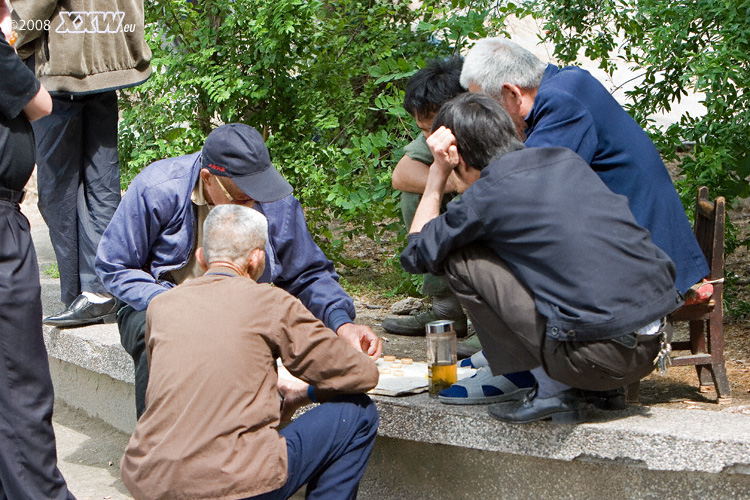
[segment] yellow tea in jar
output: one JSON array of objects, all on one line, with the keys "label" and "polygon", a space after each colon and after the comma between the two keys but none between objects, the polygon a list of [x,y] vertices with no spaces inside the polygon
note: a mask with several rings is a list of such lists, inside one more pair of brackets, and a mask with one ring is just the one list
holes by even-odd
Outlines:
[{"label": "yellow tea in jar", "polygon": [[457,382],[457,363],[452,364],[440,364],[430,365],[428,368],[428,388],[430,396],[437,396],[440,390],[446,389]]},{"label": "yellow tea in jar", "polygon": [[428,377],[428,389],[430,397],[437,397],[440,390],[448,388],[457,381],[456,335],[453,320],[439,320],[425,324],[427,347]]}]

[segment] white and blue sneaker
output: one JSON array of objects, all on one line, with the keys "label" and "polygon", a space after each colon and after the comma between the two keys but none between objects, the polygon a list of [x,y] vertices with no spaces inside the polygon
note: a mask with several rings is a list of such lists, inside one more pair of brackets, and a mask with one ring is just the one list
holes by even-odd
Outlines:
[{"label": "white and blue sneaker", "polygon": [[508,401],[521,400],[537,384],[534,376],[528,371],[517,372],[498,376],[493,376],[489,366],[484,366],[479,368],[473,376],[460,380],[447,389],[441,390],[438,395],[438,399],[445,404],[463,405],[488,404]]}]

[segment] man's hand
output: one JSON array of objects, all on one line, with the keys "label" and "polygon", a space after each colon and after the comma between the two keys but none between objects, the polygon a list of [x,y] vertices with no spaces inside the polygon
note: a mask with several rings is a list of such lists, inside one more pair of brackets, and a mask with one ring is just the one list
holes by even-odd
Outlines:
[{"label": "man's hand", "polygon": [[364,325],[360,325],[352,323],[345,323],[339,327],[336,333],[340,337],[346,340],[357,350],[365,353],[376,361],[380,356],[382,352],[382,341],[374,332],[370,327]]},{"label": "man's hand", "polygon": [[[429,165],[428,165],[404,155],[397,164],[392,174],[392,186],[395,190],[412,193],[421,194],[424,192],[429,174]],[[469,187],[456,175],[454,170],[448,178],[445,187],[445,193],[462,193]]]},{"label": "man's hand", "polygon": [[297,409],[311,403],[307,392],[309,385],[298,379],[291,379],[279,378],[277,384],[278,391],[281,397],[281,422],[289,422]]},{"label": "man's hand", "polygon": [[451,131],[443,126],[441,126],[427,138],[427,143],[433,154],[433,162],[430,168],[425,190],[415,213],[409,233],[419,233],[426,224],[439,216],[441,203],[449,176],[453,175],[457,178],[454,172],[461,162],[461,158],[458,152],[455,138]]},{"label": "man's hand", "polygon": [[447,179],[448,177],[459,164],[459,155],[456,140],[451,130],[441,126],[427,139],[427,144],[431,149],[433,156],[433,163],[430,169],[432,173],[436,169],[441,178]]},{"label": "man's hand", "polygon": [[0,0],[0,28],[5,36],[6,41],[10,44],[12,33],[12,22],[9,10],[5,1],[6,0]]}]

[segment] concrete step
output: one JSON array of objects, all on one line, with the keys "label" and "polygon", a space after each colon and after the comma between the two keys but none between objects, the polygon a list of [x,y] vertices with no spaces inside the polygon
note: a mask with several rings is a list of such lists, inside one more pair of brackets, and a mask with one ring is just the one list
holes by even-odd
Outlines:
[{"label": "concrete step", "polygon": [[[657,495],[675,498],[750,498],[750,416],[697,410],[672,410],[634,406],[619,412],[594,411],[588,424],[564,425],[545,422],[525,425],[502,424],[489,417],[484,406],[448,406],[422,394],[408,397],[375,397],[381,418],[378,441],[360,493],[360,498],[396,499],[411,498],[437,499],[534,498],[652,498]],[[79,408],[124,432],[131,433],[135,422],[132,360],[120,345],[117,325],[99,325],[74,329],[44,328],[57,397],[71,407]]]},{"label": "concrete step", "polygon": [[[374,397],[382,419],[377,442],[358,496],[364,500],[457,500],[565,498],[576,499],[638,499],[642,498],[719,499],[750,498],[750,416],[697,410],[672,410],[634,406],[620,412],[593,412],[591,422],[574,426],[549,423],[509,425],[490,419],[484,406],[464,407],[444,405],[423,394],[399,398]],[[116,324],[62,330],[45,326],[44,332],[57,399],[130,435],[135,425],[133,361],[120,345]],[[32,205],[23,209],[30,217],[41,270],[55,261],[45,226]],[[61,311],[58,280],[41,275],[44,315]],[[122,488],[120,483],[112,498],[120,498]]]}]

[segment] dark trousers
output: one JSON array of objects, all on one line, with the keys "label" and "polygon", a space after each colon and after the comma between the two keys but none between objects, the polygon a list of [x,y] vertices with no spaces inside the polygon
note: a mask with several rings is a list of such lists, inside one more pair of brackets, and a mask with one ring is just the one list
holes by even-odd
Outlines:
[{"label": "dark trousers", "polygon": [[[634,335],[620,342],[611,339],[596,341],[560,341],[546,337],[546,319],[537,312],[533,294],[513,273],[504,261],[488,248],[480,246],[466,246],[452,253],[445,268],[448,281],[471,320],[476,330],[493,374],[497,375],[532,369],[541,366],[552,379],[577,388],[591,390],[608,390],[618,388],[639,380],[653,370],[653,361],[659,349],[658,336],[638,340]],[[656,318],[644,318],[643,325],[653,322]]]},{"label": "dark trousers", "polygon": [[54,397],[47,355],[42,333],[41,290],[36,256],[30,235],[28,221],[20,212],[17,204],[0,201],[0,500],[26,500],[73,499],[57,466],[54,431],[51,423]]},{"label": "dark trousers", "polygon": [[374,403],[364,394],[338,397],[309,410],[279,432],[287,442],[288,467],[286,484],[277,490],[253,497],[252,500],[266,500],[287,499],[307,483],[306,499],[355,499],[360,481],[365,471],[376,437],[379,419]]},{"label": "dark trousers", "polygon": [[97,292],[105,291],[94,270],[95,257],[99,241],[120,202],[120,182],[117,143],[118,110],[116,91],[75,97],[65,96],[53,98],[52,114],[33,122],[37,148],[37,176],[40,211],[48,226],[59,269],[61,286],[61,299],[67,307],[82,291]]},{"label": "dark trousers", "polygon": [[146,311],[137,311],[127,304],[121,303],[117,316],[117,321],[123,347],[133,357],[135,372],[135,392],[137,416],[139,419],[145,410],[145,398],[149,375],[149,370],[147,356],[145,349]]}]

